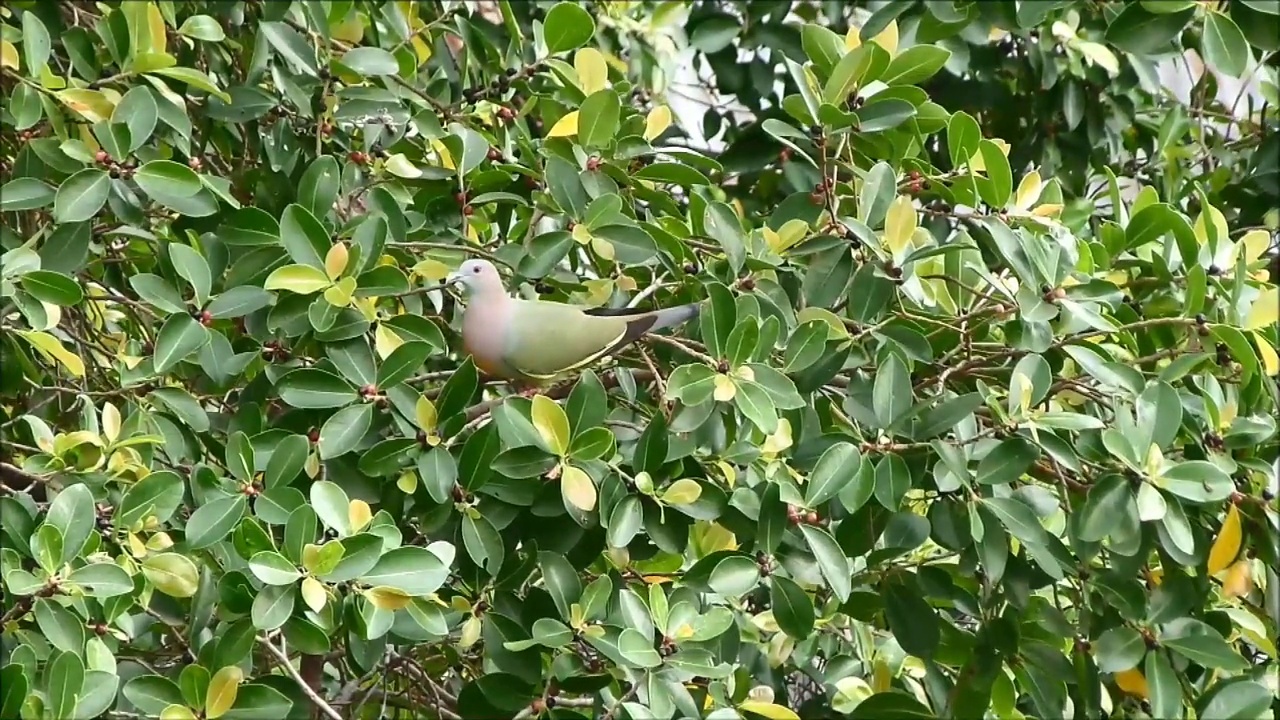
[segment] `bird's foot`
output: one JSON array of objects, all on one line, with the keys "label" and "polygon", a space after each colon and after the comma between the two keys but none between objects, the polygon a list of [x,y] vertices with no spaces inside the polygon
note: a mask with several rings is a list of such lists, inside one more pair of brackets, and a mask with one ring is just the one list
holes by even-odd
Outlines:
[{"label": "bird's foot", "polygon": [[536,386],[526,386],[518,389],[517,395],[523,398],[530,399],[539,394],[540,394],[540,388]]}]

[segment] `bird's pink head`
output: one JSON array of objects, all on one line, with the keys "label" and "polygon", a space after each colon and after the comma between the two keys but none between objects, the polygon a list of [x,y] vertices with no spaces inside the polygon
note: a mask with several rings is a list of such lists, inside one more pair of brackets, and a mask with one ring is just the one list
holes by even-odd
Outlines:
[{"label": "bird's pink head", "polygon": [[469,297],[505,294],[505,289],[500,276],[495,266],[487,260],[481,259],[471,259],[466,261],[454,272],[450,274],[446,280],[447,284],[455,284],[461,288],[463,295]]}]

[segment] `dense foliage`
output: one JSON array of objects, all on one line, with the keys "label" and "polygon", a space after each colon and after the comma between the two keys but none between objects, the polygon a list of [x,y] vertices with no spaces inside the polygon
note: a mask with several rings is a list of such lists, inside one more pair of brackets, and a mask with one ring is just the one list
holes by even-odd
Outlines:
[{"label": "dense foliage", "polygon": [[[813,2],[389,2],[370,0],[84,2],[33,0],[1,8],[0,257],[0,481],[0,718],[577,718],[1060,717],[1257,718],[1277,708],[1276,456],[1277,288],[1268,265],[1280,216],[1279,3],[1261,0]],[[473,255],[497,261],[514,293],[594,306],[705,304],[700,318],[525,398],[480,373],[459,347],[456,299],[432,286]],[[692,143],[670,109],[688,94],[707,105],[700,129],[715,147]],[[1158,68],[1170,58],[1193,74],[1189,103],[1166,94]],[[1221,104],[1228,78],[1253,83],[1263,103]],[[673,82],[687,63],[713,79],[696,93]]]}]

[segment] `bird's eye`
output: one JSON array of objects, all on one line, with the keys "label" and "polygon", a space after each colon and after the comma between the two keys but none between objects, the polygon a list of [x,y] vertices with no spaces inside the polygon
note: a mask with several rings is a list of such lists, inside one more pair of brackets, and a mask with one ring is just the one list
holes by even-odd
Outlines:
[{"label": "bird's eye", "polygon": [[480,273],[480,267],[476,266],[472,267],[472,271],[475,275]]}]

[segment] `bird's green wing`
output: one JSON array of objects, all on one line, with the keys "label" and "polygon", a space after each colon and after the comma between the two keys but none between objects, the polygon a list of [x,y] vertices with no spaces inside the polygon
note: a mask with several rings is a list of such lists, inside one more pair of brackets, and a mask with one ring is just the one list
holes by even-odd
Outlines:
[{"label": "bird's green wing", "polygon": [[508,328],[506,364],[530,378],[548,379],[590,364],[642,335],[655,321],[651,314],[608,316],[586,314],[583,308],[554,302],[515,300],[512,305]]}]

